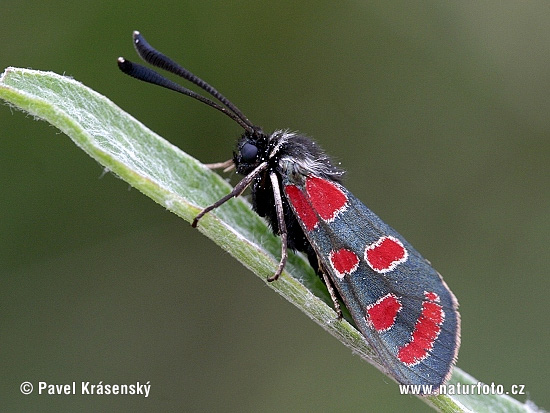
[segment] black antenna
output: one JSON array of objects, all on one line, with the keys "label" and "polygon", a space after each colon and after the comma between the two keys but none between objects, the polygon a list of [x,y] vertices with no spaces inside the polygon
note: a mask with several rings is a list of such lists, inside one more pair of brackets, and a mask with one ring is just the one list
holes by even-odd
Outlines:
[{"label": "black antenna", "polygon": [[132,62],[121,57],[119,57],[117,62],[120,69],[124,73],[139,80],[164,87],[194,98],[220,111],[228,116],[235,121],[246,130],[253,133],[255,129],[245,122],[235,114],[225,107],[221,106],[213,101],[182,86],[168,79],[151,69],[141,65]]},{"label": "black antenna", "polygon": [[118,66],[122,72],[135,78],[140,80],[167,88],[191,97],[200,101],[220,111],[228,116],[236,122],[247,131],[254,134],[260,130],[260,128],[251,123],[244,114],[232,103],[213,87],[163,54],[154,49],[143,37],[138,31],[134,31],[133,34],[135,48],[139,56],[145,61],[155,66],[177,75],[191,82],[204,90],[220,102],[223,106],[168,79],[153,70],[120,57],[118,59]]}]

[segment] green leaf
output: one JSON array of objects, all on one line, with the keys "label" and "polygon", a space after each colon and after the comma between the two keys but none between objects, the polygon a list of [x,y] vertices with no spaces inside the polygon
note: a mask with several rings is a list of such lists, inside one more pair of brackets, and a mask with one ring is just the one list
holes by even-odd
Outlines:
[{"label": "green leaf", "polygon": [[[203,207],[212,204],[232,189],[221,177],[147,128],[103,96],[72,79],[54,73],[9,67],[0,78],[0,97],[13,106],[50,123],[66,134],[82,149],[103,166],[155,201],[189,222]],[[291,254],[286,270],[277,282],[267,283],[266,278],[275,272],[280,252],[280,242],[271,232],[264,221],[255,214],[245,200],[238,198],[226,203],[203,218],[198,226],[199,230],[231,254],[275,290],[348,347],[375,366],[383,370],[374,353],[357,330],[346,320],[338,321],[330,305],[330,299],[324,286],[301,255]],[[530,404],[523,404],[507,396],[470,395],[459,396],[440,395],[421,398],[427,403],[444,412],[481,411],[495,411],[518,412],[532,411]],[[456,367],[449,384],[477,384],[476,380]]]}]

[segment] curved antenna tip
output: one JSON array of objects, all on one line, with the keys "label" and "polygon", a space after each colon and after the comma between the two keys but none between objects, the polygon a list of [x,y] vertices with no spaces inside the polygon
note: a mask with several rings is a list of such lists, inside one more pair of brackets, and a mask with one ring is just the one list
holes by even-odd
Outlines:
[{"label": "curved antenna tip", "polygon": [[118,58],[118,66],[123,72],[140,80],[159,85],[167,88],[187,95],[221,111],[231,118],[247,131],[256,132],[260,129],[253,125],[239,109],[213,87],[150,46],[138,30],[133,30],[133,40],[134,46],[139,56],[146,62],[179,76],[204,90],[222,104],[221,107],[216,103],[181,86],[167,79],[155,72],[140,65],[135,64],[122,58]]},{"label": "curved antenna tip", "polygon": [[117,60],[117,64],[120,70],[125,73],[129,74],[129,73],[132,69],[133,66],[132,63],[128,61],[124,58],[123,57],[119,57]]}]

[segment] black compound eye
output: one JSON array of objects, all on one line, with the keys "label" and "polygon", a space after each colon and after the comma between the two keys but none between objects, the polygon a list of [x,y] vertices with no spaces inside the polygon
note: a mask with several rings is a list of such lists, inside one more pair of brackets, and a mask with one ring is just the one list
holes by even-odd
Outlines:
[{"label": "black compound eye", "polygon": [[240,152],[243,161],[249,163],[255,161],[258,153],[258,148],[254,145],[250,143],[246,143],[241,147]]}]

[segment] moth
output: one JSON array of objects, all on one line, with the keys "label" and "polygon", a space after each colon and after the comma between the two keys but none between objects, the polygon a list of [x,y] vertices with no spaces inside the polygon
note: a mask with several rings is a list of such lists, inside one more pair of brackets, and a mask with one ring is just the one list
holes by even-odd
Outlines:
[{"label": "moth", "polygon": [[341,317],[338,298],[342,299],[358,329],[379,357],[386,373],[399,383],[431,386],[432,390],[422,390],[427,394],[436,393],[439,386],[447,381],[457,357],[460,341],[460,319],[457,300],[440,275],[401,235],[384,222],[342,185],[343,172],[314,141],[302,134],[283,129],[268,133],[253,123],[232,103],[213,87],[149,45],[137,30],[133,35],[135,50],[145,62],[174,74],[196,85],[211,96],[206,97],[171,81],[153,70],[122,58],[118,59],[119,68],[126,74],[143,81],[158,85],[194,98],[222,112],[241,126],[244,131],[238,141],[231,160],[213,166],[233,168],[244,177],[231,192],[199,213],[191,224],[196,227],[204,215],[250,188],[254,212],[266,219],[274,233],[281,237],[281,256],[276,272],[267,279],[274,282],[284,270],[289,249],[303,252],[316,272],[324,281]]}]

